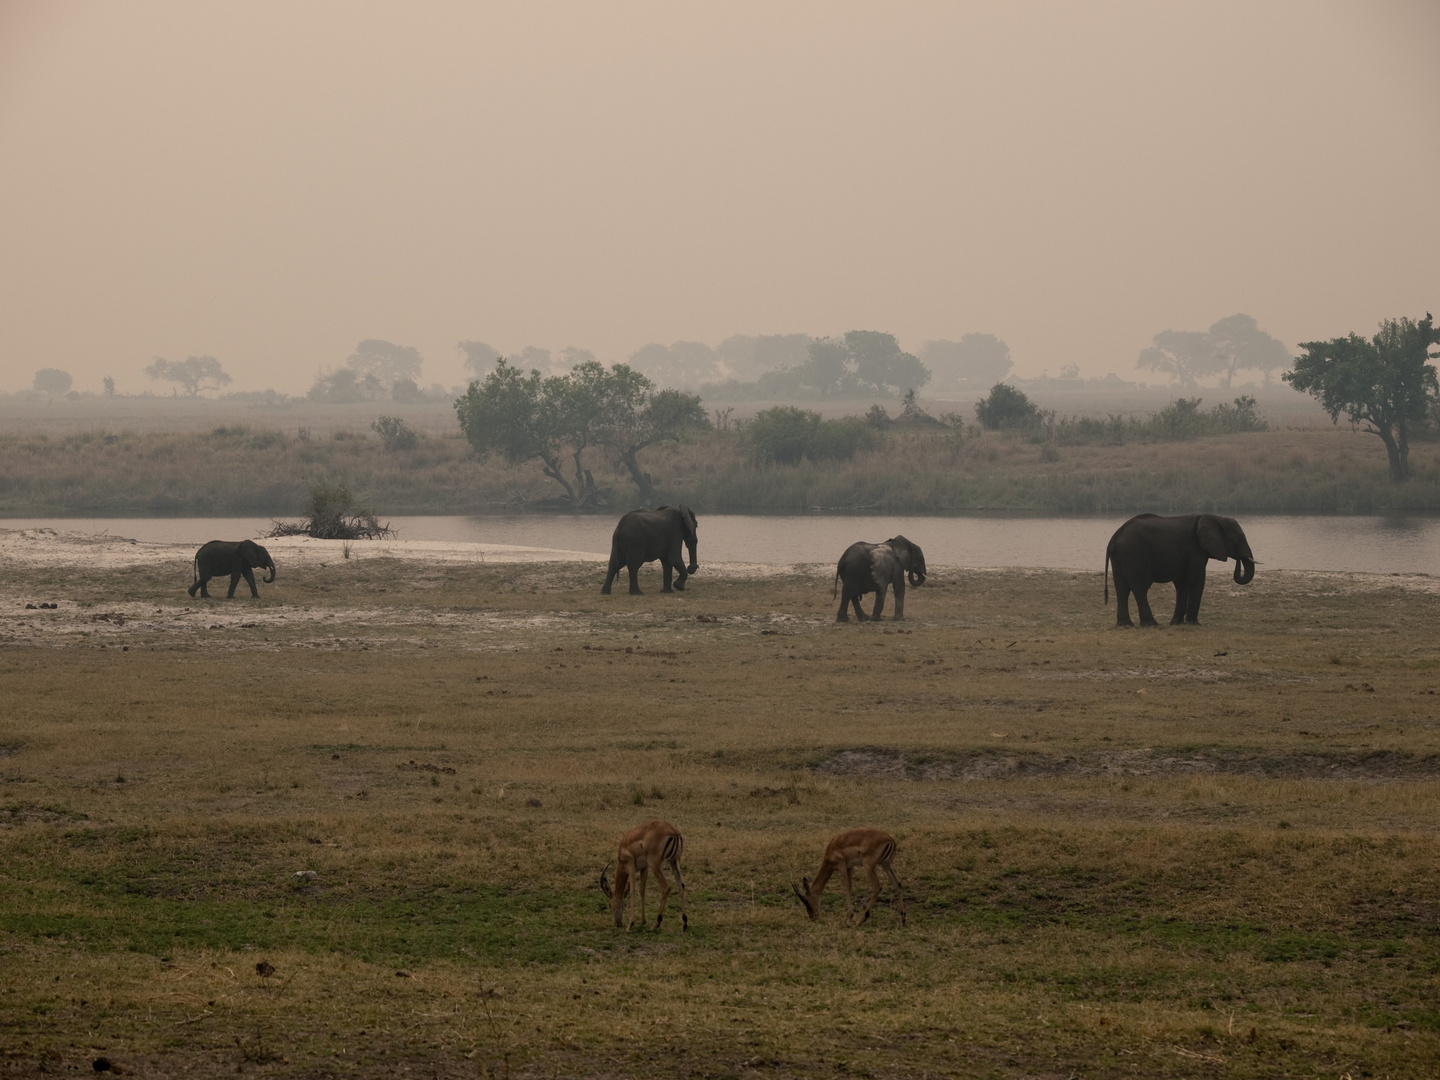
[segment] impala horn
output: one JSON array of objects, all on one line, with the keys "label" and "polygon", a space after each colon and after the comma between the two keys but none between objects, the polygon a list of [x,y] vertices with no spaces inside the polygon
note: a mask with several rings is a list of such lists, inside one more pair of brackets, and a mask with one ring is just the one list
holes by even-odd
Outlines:
[{"label": "impala horn", "polygon": [[611,864],[608,862],[602,870],[599,881],[599,887],[607,899],[613,899],[613,891],[607,879],[607,874]]}]

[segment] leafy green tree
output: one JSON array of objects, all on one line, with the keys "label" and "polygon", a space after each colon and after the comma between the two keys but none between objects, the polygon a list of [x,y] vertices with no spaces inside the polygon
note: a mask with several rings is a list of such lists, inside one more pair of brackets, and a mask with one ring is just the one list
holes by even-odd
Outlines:
[{"label": "leafy green tree", "polygon": [[1040,410],[1022,391],[1006,383],[995,383],[986,398],[976,403],[975,410],[977,418],[986,430],[1021,430],[1035,426],[1040,420]]},{"label": "leafy green tree", "polygon": [[591,472],[583,466],[583,453],[589,447],[599,443],[606,428],[607,412],[613,392],[611,377],[602,364],[592,357],[575,365],[568,374],[548,377],[542,385],[547,399],[554,401],[559,412],[558,425],[568,444],[573,463],[577,506],[592,506],[598,501],[599,493]]},{"label": "leafy green tree", "polygon": [[520,465],[537,458],[541,460],[544,474],[560,484],[574,506],[577,502],[576,490],[565,476],[560,457],[565,445],[564,420],[561,401],[557,400],[555,386],[546,384],[537,369],[526,375],[500,358],[483,382],[471,382],[465,395],[455,401],[458,422],[467,440],[481,458],[496,452],[512,465]]},{"label": "leafy green tree", "polygon": [[1440,396],[1435,365],[1426,362],[1440,354],[1430,353],[1430,346],[1440,344],[1440,332],[1433,326],[1433,317],[1428,312],[1423,320],[1413,321],[1407,318],[1383,321],[1377,334],[1368,340],[1352,333],[1345,337],[1299,344],[1304,353],[1295,360],[1293,369],[1281,377],[1293,387],[1316,398],[1335,423],[1343,411],[1352,425],[1378,436],[1386,446],[1391,480],[1398,482],[1407,479],[1410,426],[1423,426],[1430,408]]},{"label": "leafy green tree", "polygon": [[678,441],[686,431],[709,427],[709,420],[699,396],[672,389],[657,389],[649,379],[623,363],[612,366],[603,385],[604,395],[600,414],[599,441],[613,452],[636,484],[640,503],[649,503],[653,498],[652,476],[639,465],[638,456],[643,450],[661,443]]},{"label": "leafy green tree", "polygon": [[[540,458],[546,475],[560,483],[575,508],[596,504],[600,495],[590,470],[583,465],[585,450],[600,446],[613,452],[635,481],[642,503],[653,498],[653,479],[639,464],[638,455],[652,445],[681,438],[686,429],[709,426],[700,397],[674,390],[657,390],[649,378],[621,363],[608,369],[593,359],[578,364],[569,373],[543,378],[536,369],[527,376],[501,358],[483,383],[472,382],[465,395],[456,402],[457,416],[468,441],[481,456],[498,451],[513,465]],[[565,454],[573,460],[573,480],[567,477],[560,461]]]},{"label": "leafy green tree", "polygon": [[855,380],[850,369],[850,353],[843,340],[838,341],[827,337],[812,342],[807,349],[807,359],[795,372],[799,385],[811,388],[823,397],[836,396],[855,391],[856,387]]},{"label": "leafy green tree", "polygon": [[917,390],[931,379],[930,372],[918,358],[901,350],[894,335],[882,332],[853,330],[845,334],[845,344],[856,380],[864,387],[900,395],[907,390]]},{"label": "leafy green tree", "polygon": [[35,373],[32,385],[35,390],[48,395],[52,397],[65,394],[71,388],[73,380],[70,374],[62,370],[54,368],[44,368]]},{"label": "leafy green tree", "polygon": [[144,373],[153,380],[172,382],[191,396],[196,396],[203,390],[216,389],[231,382],[231,376],[223,371],[222,365],[216,358],[209,356],[190,356],[186,360],[172,362],[159,357],[154,358],[154,362],[144,369]]}]

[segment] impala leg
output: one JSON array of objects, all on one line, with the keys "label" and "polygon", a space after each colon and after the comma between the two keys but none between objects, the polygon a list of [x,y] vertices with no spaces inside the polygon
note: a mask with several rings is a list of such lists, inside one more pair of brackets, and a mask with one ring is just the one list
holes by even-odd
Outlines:
[{"label": "impala leg", "polygon": [[679,903],[682,920],[682,932],[688,931],[688,919],[685,887],[677,859],[671,858],[670,867],[675,876],[679,899]]},{"label": "impala leg", "polygon": [[876,868],[876,864],[872,862],[867,862],[864,867],[870,884],[871,890],[869,898],[864,908],[860,914],[858,924],[862,925],[869,917],[872,909],[879,897],[881,890],[881,883]]},{"label": "impala leg", "polygon": [[852,883],[852,874],[850,865],[846,864],[841,867],[841,884],[846,904],[847,922],[853,921]]},{"label": "impala leg", "polygon": [[646,925],[646,893],[647,867],[642,864],[638,869],[639,915],[639,921],[642,928]]},{"label": "impala leg", "polygon": [[906,919],[906,912],[903,897],[903,892],[899,879],[888,862],[882,864],[885,871],[893,885],[896,892],[899,911],[902,925],[905,925]]},{"label": "impala leg", "polygon": [[658,856],[653,859],[651,868],[661,888],[655,930],[659,930],[663,921],[671,885],[663,872],[663,863]]}]

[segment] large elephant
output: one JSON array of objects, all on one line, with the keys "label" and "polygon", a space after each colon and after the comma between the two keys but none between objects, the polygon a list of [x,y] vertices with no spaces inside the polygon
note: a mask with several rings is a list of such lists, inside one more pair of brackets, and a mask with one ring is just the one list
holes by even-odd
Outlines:
[{"label": "large elephant", "polygon": [[[911,585],[921,586],[927,577],[923,550],[900,535],[880,544],[857,542],[848,547],[838,562],[832,597],[839,591],[841,599],[836,621],[849,622],[847,607],[853,604],[857,619],[864,621],[868,618],[879,619],[883,611],[887,589],[893,585],[895,596],[895,620],[903,620],[905,591],[907,575]],[[877,594],[872,614],[867,616],[861,608],[860,597],[870,591]]]},{"label": "large elephant", "polygon": [[[662,565],[664,582],[662,592],[672,592],[672,572],[674,576],[674,589],[683,590],[687,577],[697,572],[697,520],[694,512],[684,505],[676,507],[662,506],[654,510],[642,509],[629,512],[621,518],[612,536],[612,547],[607,575],[601,594],[610,594],[612,585],[622,567],[628,568],[631,595],[641,595],[637,573],[641,565],[659,559]],[[689,567],[685,566],[682,545],[689,550]]]},{"label": "large elephant", "polygon": [[1251,583],[1256,564],[1244,532],[1236,519],[1209,514],[1162,517],[1152,514],[1141,514],[1124,523],[1113,535],[1106,549],[1106,601],[1112,571],[1117,595],[1117,626],[1132,626],[1127,600],[1133,591],[1142,626],[1157,626],[1147,599],[1148,588],[1155,582],[1174,582],[1177,601],[1170,625],[1198,624],[1198,612],[1206,578],[1207,560],[1236,559],[1234,582],[1243,585]]},{"label": "large elephant", "polygon": [[212,541],[200,547],[194,558],[194,581],[188,592],[193,598],[198,590],[201,597],[209,598],[207,583],[213,577],[222,577],[228,574],[231,578],[227,598],[233,598],[237,585],[242,575],[248,584],[253,598],[259,596],[252,568],[268,569],[270,575],[262,579],[266,583],[274,582],[276,570],[273,560],[265,548],[250,540],[238,542]]}]

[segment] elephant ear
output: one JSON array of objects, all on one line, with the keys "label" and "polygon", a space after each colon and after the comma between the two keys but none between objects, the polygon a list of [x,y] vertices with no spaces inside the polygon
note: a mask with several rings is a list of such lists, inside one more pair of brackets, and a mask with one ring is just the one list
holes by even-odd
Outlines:
[{"label": "elephant ear", "polygon": [[697,540],[698,523],[696,516],[692,510],[687,506],[681,505],[679,509],[681,513],[685,531],[687,538],[691,540]]},{"label": "elephant ear", "polygon": [[1199,517],[1196,527],[1196,537],[1200,546],[1210,559],[1224,562],[1228,558],[1223,530],[1219,517],[1207,514]]},{"label": "elephant ear", "polygon": [[901,567],[901,563],[894,548],[888,542],[876,545],[870,552],[872,577],[875,582],[891,582]]}]

